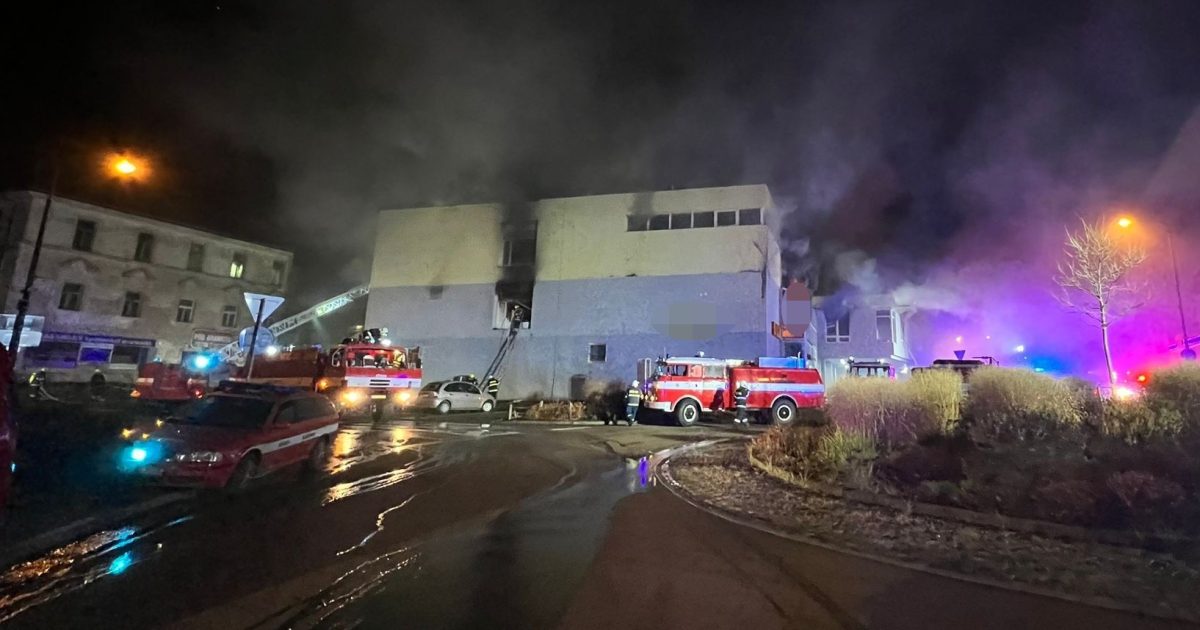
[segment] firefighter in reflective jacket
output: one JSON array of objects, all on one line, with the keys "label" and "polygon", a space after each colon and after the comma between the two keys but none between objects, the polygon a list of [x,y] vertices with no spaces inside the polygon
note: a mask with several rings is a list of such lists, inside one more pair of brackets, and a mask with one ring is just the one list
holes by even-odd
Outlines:
[{"label": "firefighter in reflective jacket", "polygon": [[633,380],[626,394],[626,409],[627,423],[630,427],[636,423],[636,416],[642,400],[642,393],[640,389],[638,380]]},{"label": "firefighter in reflective jacket", "polygon": [[500,381],[499,377],[491,376],[486,379],[484,388],[485,392],[493,398],[498,400],[498,394]]},{"label": "firefighter in reflective jacket", "polygon": [[747,413],[748,399],[750,391],[744,383],[739,383],[734,393],[734,401],[736,412],[735,424],[744,425],[748,425],[748,418]]}]

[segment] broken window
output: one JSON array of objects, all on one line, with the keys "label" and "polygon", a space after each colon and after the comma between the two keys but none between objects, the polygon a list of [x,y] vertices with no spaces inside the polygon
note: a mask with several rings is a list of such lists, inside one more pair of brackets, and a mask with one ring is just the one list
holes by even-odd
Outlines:
[{"label": "broken window", "polygon": [[516,325],[522,328],[528,328],[531,323],[533,286],[532,282],[502,281],[496,284],[496,300],[494,304],[493,329],[509,329]]},{"label": "broken window", "polygon": [[876,330],[877,340],[889,342],[893,340],[892,329],[893,331],[891,310],[876,310]]},{"label": "broken window", "polygon": [[535,223],[518,226],[505,226],[505,232],[501,263],[501,267],[531,267],[535,264],[537,244]]}]

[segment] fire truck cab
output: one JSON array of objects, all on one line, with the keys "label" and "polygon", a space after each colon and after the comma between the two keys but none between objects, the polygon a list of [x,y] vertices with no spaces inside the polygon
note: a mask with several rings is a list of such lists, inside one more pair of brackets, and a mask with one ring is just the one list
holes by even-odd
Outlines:
[{"label": "fire truck cab", "polygon": [[207,377],[203,374],[189,369],[183,364],[168,364],[156,361],[146,363],[139,367],[138,374],[130,395],[135,399],[147,402],[162,403],[179,403],[202,397],[208,389]]},{"label": "fire truck cab", "polygon": [[704,412],[727,413],[735,410],[734,393],[738,386],[743,384],[750,390],[747,410],[774,424],[787,424],[795,420],[797,408],[816,408],[824,405],[824,384],[817,369],[801,367],[800,359],[765,357],[752,361],[697,357],[669,357],[655,361],[652,373],[645,377],[643,405],[647,408],[670,414],[680,426],[692,426]]}]

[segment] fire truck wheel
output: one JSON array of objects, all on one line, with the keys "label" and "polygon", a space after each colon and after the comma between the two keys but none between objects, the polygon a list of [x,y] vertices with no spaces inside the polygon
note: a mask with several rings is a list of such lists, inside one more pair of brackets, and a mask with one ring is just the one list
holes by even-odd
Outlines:
[{"label": "fire truck wheel", "polygon": [[681,426],[687,427],[695,424],[699,417],[700,413],[699,406],[693,400],[684,400],[678,404],[675,410],[676,421]]},{"label": "fire truck wheel", "polygon": [[494,405],[493,401],[488,400],[483,402],[481,410],[486,413],[492,411]]},{"label": "fire truck wheel", "polygon": [[773,424],[780,425],[784,425],[789,424],[794,421],[796,414],[796,406],[790,399],[780,399],[773,404],[770,417]]},{"label": "fire truck wheel", "polygon": [[437,411],[442,414],[446,414],[450,411],[451,407],[451,403],[448,401],[443,401],[437,405]]}]

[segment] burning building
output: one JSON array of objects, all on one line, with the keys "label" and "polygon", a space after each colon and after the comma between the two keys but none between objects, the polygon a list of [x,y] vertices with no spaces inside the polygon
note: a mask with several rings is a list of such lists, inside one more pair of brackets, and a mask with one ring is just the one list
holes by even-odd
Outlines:
[{"label": "burning building", "polygon": [[767,223],[774,208],[767,186],[756,185],[550,199],[527,203],[505,203],[383,210],[380,215],[367,311],[367,326],[389,328],[393,337],[422,347],[429,380],[467,373],[482,375],[514,325],[518,333],[500,371],[503,397],[579,397],[589,389],[635,377],[637,359],[665,354],[743,357],[780,354],[782,348],[771,327],[780,320],[780,249]]}]

